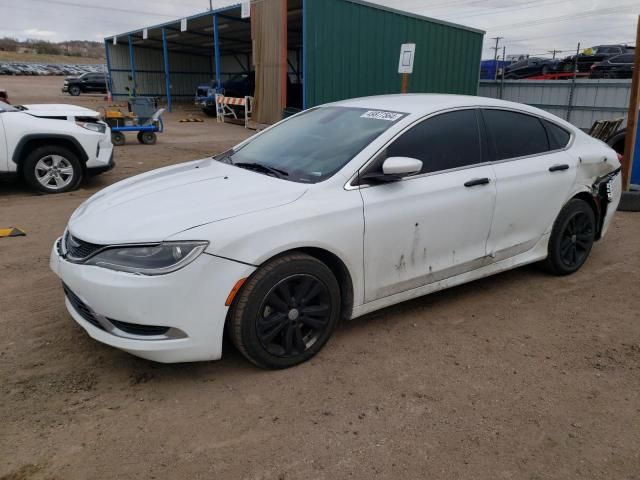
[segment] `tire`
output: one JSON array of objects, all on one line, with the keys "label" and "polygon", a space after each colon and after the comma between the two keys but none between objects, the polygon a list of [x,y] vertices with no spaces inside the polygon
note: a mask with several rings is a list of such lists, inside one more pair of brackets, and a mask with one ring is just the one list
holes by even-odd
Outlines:
[{"label": "tire", "polygon": [[202,112],[209,117],[216,117],[217,115],[215,108],[204,108],[203,107]]},{"label": "tire", "polygon": [[83,170],[82,165],[76,154],[67,148],[53,145],[36,148],[26,157],[23,166],[22,173],[25,181],[33,189],[43,193],[63,193],[76,189],[83,178]]},{"label": "tire", "polygon": [[115,146],[121,146],[125,144],[126,143],[126,139],[125,135],[121,132],[112,132],[111,135],[112,144]]},{"label": "tire", "polygon": [[622,155],[624,154],[626,134],[626,129],[622,129],[615,133],[606,140],[606,143],[612,148],[619,154]]},{"label": "tire", "polygon": [[140,132],[137,134],[137,138],[140,143],[147,145],[152,145],[156,143],[157,139],[157,135],[153,132]]},{"label": "tire", "polygon": [[73,85],[71,86],[70,86],[68,91],[71,96],[79,96],[81,92],[81,90],[79,86]]},{"label": "tire", "polygon": [[233,302],[227,326],[230,338],[236,347],[246,358],[259,367],[271,369],[283,369],[302,363],[313,357],[329,340],[339,320],[341,299],[339,285],[331,270],[323,263],[315,258],[301,253],[291,253],[271,260],[258,269],[244,284]]},{"label": "tire", "polygon": [[563,207],[555,221],[550,237],[548,249],[548,257],[543,264],[550,273],[560,276],[572,274],[582,267],[589,255],[595,240],[596,222],[594,211],[588,203],[579,199],[572,199]]}]

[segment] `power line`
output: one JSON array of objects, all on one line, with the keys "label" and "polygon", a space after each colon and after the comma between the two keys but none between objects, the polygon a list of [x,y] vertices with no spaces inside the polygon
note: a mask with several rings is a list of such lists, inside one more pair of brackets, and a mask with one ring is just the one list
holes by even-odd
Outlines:
[{"label": "power line", "polygon": [[620,10],[625,10],[630,8],[634,9],[638,7],[636,2],[631,4],[622,5],[612,8],[605,8],[597,9],[585,12],[555,17],[532,20],[524,22],[512,23],[494,27],[491,28],[490,31],[499,30],[509,30],[517,28],[532,26],[537,26],[549,23],[553,23],[567,21],[584,18],[596,15],[602,15],[620,13],[624,13]]}]

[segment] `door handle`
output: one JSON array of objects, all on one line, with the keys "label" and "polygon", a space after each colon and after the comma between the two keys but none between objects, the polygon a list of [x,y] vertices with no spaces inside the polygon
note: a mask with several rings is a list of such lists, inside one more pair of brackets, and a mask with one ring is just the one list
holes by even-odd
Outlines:
[{"label": "door handle", "polygon": [[559,165],[554,165],[549,168],[549,171],[552,172],[568,170],[569,169],[569,165],[565,164],[557,164]]},{"label": "door handle", "polygon": [[484,177],[486,178],[479,178],[470,180],[464,183],[465,188],[466,187],[470,187],[489,184],[490,182],[489,178]]}]

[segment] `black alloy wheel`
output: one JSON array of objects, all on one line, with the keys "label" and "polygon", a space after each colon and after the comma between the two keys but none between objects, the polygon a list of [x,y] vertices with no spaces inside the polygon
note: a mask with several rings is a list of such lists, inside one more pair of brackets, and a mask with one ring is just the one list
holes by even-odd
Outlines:
[{"label": "black alloy wheel", "polygon": [[584,263],[593,243],[594,234],[593,229],[593,221],[583,212],[576,212],[569,220],[562,235],[562,239],[560,247],[560,253],[563,263],[569,268],[573,268]]},{"label": "black alloy wheel", "polygon": [[549,243],[549,254],[544,264],[550,272],[559,275],[567,275],[575,272],[586,262],[594,243],[596,234],[596,218],[592,207],[582,199],[572,199],[561,211],[554,224]]},{"label": "black alloy wheel", "polygon": [[274,286],[263,301],[256,322],[257,335],[263,348],[272,355],[285,358],[291,358],[302,354],[315,343],[329,328],[331,315],[331,301],[328,289],[317,277],[305,274],[298,274],[284,279]]},{"label": "black alloy wheel", "polygon": [[318,259],[300,252],[292,252],[275,258],[265,263],[248,278],[234,298],[227,323],[228,333],[236,348],[249,360],[260,367],[278,369],[291,367],[309,359],[319,352],[329,339],[339,320],[341,300],[340,287],[332,271]]}]

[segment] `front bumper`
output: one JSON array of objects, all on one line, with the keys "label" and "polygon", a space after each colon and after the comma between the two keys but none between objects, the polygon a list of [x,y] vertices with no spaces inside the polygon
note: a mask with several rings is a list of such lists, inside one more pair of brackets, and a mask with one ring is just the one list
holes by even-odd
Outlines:
[{"label": "front bumper", "polygon": [[87,167],[87,172],[91,175],[95,175],[99,174],[104,173],[111,170],[115,167],[114,154],[113,149],[111,149],[111,154],[108,163],[105,165],[95,166],[91,167]]},{"label": "front bumper", "polygon": [[[164,363],[213,360],[221,358],[224,324],[228,308],[225,304],[226,298],[237,281],[250,275],[255,267],[203,254],[187,267],[167,275],[151,276],[137,275],[69,262],[63,258],[58,246],[59,238],[51,251],[50,267],[61,279],[67,291],[65,301],[67,309],[76,322],[94,339],[143,358]],[[140,335],[121,325],[139,326],[141,332],[160,326],[166,329],[150,335]],[[95,321],[90,321],[91,317],[85,309],[95,316]]]},{"label": "front bumper", "polygon": [[89,155],[86,165],[87,170],[92,173],[98,173],[110,170],[114,166],[113,153],[114,148],[111,139],[111,131],[108,127],[104,133],[97,137],[97,141],[90,147],[86,147],[85,149]]}]

